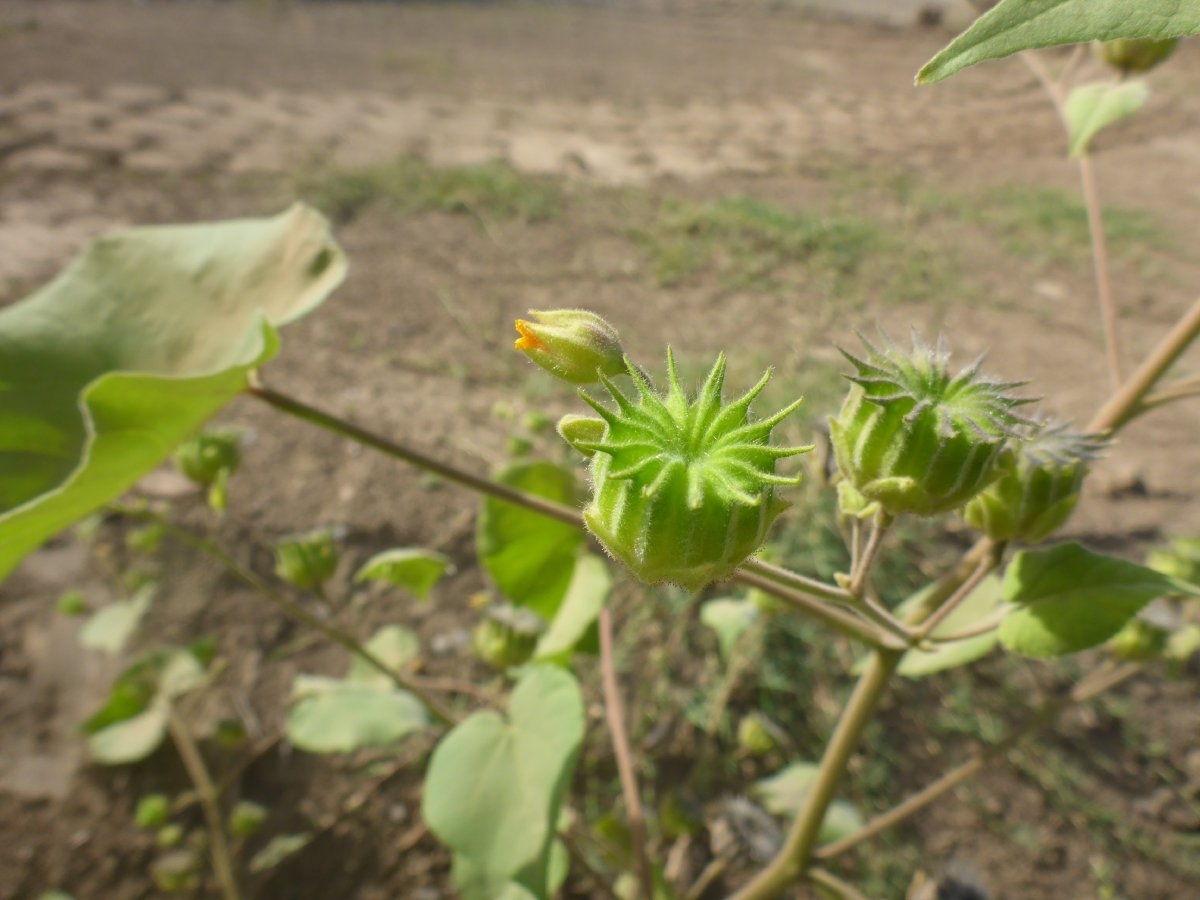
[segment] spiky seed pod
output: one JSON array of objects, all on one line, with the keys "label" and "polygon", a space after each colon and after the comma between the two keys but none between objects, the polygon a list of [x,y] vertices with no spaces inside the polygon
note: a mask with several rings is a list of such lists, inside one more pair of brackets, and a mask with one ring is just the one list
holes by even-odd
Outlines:
[{"label": "spiky seed pod", "polygon": [[763,544],[770,525],[788,504],[776,498],[774,487],[798,483],[800,476],[786,477],[775,474],[776,461],[807,451],[812,447],[771,447],[769,438],[774,427],[801,404],[799,400],[767,419],[751,420],[750,405],[769,381],[769,371],[750,391],[731,403],[723,403],[722,391],[726,370],[726,356],[720,354],[695,399],[690,401],[680,384],[673,354],[668,348],[668,392],[658,395],[637,367],[625,361],[638,393],[636,400],[627,396],[606,377],[601,380],[617,406],[614,410],[581,393],[607,425],[600,440],[574,440],[576,447],[593,453],[590,468],[593,496],[583,515],[588,527],[610,554],[625,563],[639,579],[647,583],[670,582],[695,590],[729,575]]},{"label": "spiky seed pod", "polygon": [[1125,74],[1146,72],[1167,59],[1175,50],[1179,42],[1178,37],[1158,40],[1150,39],[1121,39],[1093,44],[1096,54],[1103,62]]},{"label": "spiky seed pod", "polygon": [[1016,443],[1012,453],[1001,465],[1002,475],[966,505],[963,518],[973,527],[995,541],[1019,541],[1035,543],[1049,536],[1067,520],[1079,499],[1081,487],[1090,465],[1103,451],[1104,443],[1095,436],[1079,433],[1064,423],[1040,425],[1028,440]]},{"label": "spiky seed pod", "polygon": [[476,628],[472,636],[472,648],[477,658],[500,670],[524,664],[531,658],[546,624],[538,615],[529,610],[517,607],[507,603],[486,607],[483,619]]},{"label": "spiky seed pod", "polygon": [[949,373],[949,355],[942,341],[931,347],[914,332],[912,353],[901,352],[885,335],[883,350],[863,339],[868,351],[865,360],[842,350],[857,372],[847,377],[854,383],[837,417],[830,420],[831,440],[841,475],[867,500],[877,502],[887,515],[910,513],[926,516],[947,512],[965,504],[995,478],[1009,438],[1018,436],[1017,428],[1029,422],[1015,411],[1026,400],[1012,397],[1008,392],[1020,384],[989,381],[978,374],[982,357],[956,375]]}]

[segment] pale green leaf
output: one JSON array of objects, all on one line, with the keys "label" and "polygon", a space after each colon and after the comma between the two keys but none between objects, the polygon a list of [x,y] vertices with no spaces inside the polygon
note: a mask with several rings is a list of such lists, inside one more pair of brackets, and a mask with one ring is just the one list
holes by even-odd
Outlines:
[{"label": "pale green leaf", "polygon": [[1004,57],[1020,51],[1057,45],[1128,38],[1146,38],[1158,40],[1200,33],[1200,0],[1002,0],[995,7],[983,15],[924,66],[917,77],[917,84],[929,84],[946,78],[963,69],[989,59]]},{"label": "pale green leaf", "polygon": [[1130,116],[1143,106],[1150,94],[1144,82],[1128,80],[1119,82],[1105,82],[1082,85],[1072,90],[1065,104],[1065,112],[1069,133],[1069,151],[1072,156],[1077,156],[1087,151],[1093,137],[1104,128]]},{"label": "pale green leaf", "polygon": [[158,697],[168,702],[199,686],[204,680],[204,669],[200,662],[190,651],[184,650],[170,651],[164,662],[158,684]]},{"label": "pale green leaf", "polygon": [[1199,587],[1130,562],[1093,553],[1072,542],[1041,551],[1024,551],[1017,554],[1007,568],[1002,586],[1003,599],[1018,605],[1003,621],[998,632],[1001,643],[1009,650],[1034,658],[1048,658],[1069,654],[1098,645],[1112,637],[1151,600],[1164,595],[1200,595]]},{"label": "pale green leaf", "polygon": [[396,548],[376,554],[361,567],[354,577],[356,583],[367,581],[383,581],[394,586],[403,588],[422,600],[427,599],[433,586],[449,571],[453,571],[452,561],[441,553],[417,548]]},{"label": "pale green leaf", "polygon": [[[761,780],[754,785],[753,792],[763,803],[764,807],[773,814],[793,819],[799,812],[819,770],[817,764],[800,762],[790,765],[776,774]],[[819,842],[825,843],[841,839],[860,830],[865,824],[863,817],[854,806],[847,802],[835,800],[828,808],[818,838]]]},{"label": "pale green leaf", "polygon": [[156,589],[151,585],[145,585],[129,600],[110,603],[89,618],[80,631],[79,640],[82,646],[102,651],[115,656],[124,646],[149,608]]},{"label": "pale green leaf", "polygon": [[[379,629],[365,645],[365,649],[386,665],[391,671],[395,672],[419,655],[420,645],[418,636],[410,630],[396,625],[389,625]],[[361,656],[356,654],[352,660],[346,677],[347,681],[378,684],[387,687],[395,682]]]},{"label": "pale green leaf", "polygon": [[279,347],[274,325],[290,322],[317,304],[341,281],[346,266],[322,216],[299,204],[275,218],[133,229],[100,239],[56,279],[26,299],[0,311],[0,579],[45,539],[123,493],[247,385],[247,373],[273,356]]},{"label": "pale green leaf", "polygon": [[507,718],[491,711],[475,713],[447,735],[433,752],[426,778],[422,813],[431,830],[456,853],[455,876],[465,896],[482,896],[488,885],[495,892],[513,880],[538,897],[547,897],[551,851],[559,810],[582,739],[585,719],[582,695],[573,677],[563,669],[542,665],[525,670],[512,695]]},{"label": "pale green leaf", "polygon": [[169,706],[164,702],[156,702],[143,712],[108,726],[90,735],[88,739],[88,750],[94,760],[104,765],[117,765],[138,762],[149,756],[160,746],[166,735]]},{"label": "pale green leaf", "polygon": [[[897,670],[897,674],[914,679],[971,663],[983,657],[995,647],[999,639],[994,629],[983,634],[955,642],[938,644],[930,651],[912,650],[906,653]],[[966,631],[997,615],[1002,604],[1000,580],[995,575],[989,575],[935,628],[931,636],[935,638],[946,637]],[[907,598],[897,610],[897,616],[903,620],[906,611],[922,602],[932,585]]]},{"label": "pale green leaf", "polygon": [[[489,496],[484,501],[478,524],[477,549],[480,561],[499,590],[516,605],[529,608],[547,621],[553,620],[570,584],[577,553],[585,538],[582,529]],[[496,480],[505,485],[572,507],[576,505],[576,481],[572,470],[546,462],[517,464],[501,472]]]},{"label": "pale green leaf", "polygon": [[742,635],[758,621],[760,614],[759,607],[749,599],[719,598],[703,603],[700,612],[700,621],[715,632],[722,657],[727,660]]},{"label": "pale green leaf", "polygon": [[268,843],[253,856],[249,863],[249,872],[256,874],[266,871],[278,865],[289,857],[301,850],[311,842],[313,835],[307,832],[292,834],[282,834],[272,837]]},{"label": "pale green leaf", "polygon": [[539,641],[535,654],[535,660],[544,660],[570,653],[596,620],[612,588],[612,575],[604,560],[592,554],[584,553],[577,561],[572,579],[560,608],[549,628]]},{"label": "pale green leaf", "polygon": [[323,690],[316,690],[312,681],[308,685],[308,692],[293,704],[286,719],[285,731],[290,742],[299,749],[318,754],[349,753],[367,747],[386,747],[414,731],[424,728],[428,723],[425,707],[416,697],[406,691],[369,683],[349,681],[330,681]]}]

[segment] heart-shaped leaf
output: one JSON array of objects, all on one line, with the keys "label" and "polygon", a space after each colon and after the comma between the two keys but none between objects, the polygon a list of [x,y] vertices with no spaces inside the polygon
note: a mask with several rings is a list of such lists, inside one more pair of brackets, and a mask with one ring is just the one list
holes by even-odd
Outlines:
[{"label": "heart-shaped leaf", "polygon": [[279,346],[274,326],[293,320],[319,303],[342,279],[346,266],[322,216],[299,204],[277,217],[206,224],[139,228],[101,238],[55,280],[26,299],[0,311],[0,579],[48,537],[122,493],[169,455],[170,451],[246,386],[247,372],[274,356]]},{"label": "heart-shaped leaf", "polygon": [[1072,156],[1077,156],[1087,151],[1093,137],[1104,128],[1130,116],[1144,105],[1150,94],[1144,82],[1129,80],[1120,82],[1105,82],[1081,85],[1072,90],[1064,106],[1064,111],[1069,131],[1069,151]]},{"label": "heart-shaped leaf", "polygon": [[452,562],[442,554],[418,548],[396,548],[376,554],[361,567],[354,577],[356,583],[367,581],[383,581],[394,586],[403,588],[422,600],[427,599],[432,588],[447,572],[453,570]]},{"label": "heart-shaped leaf", "polygon": [[1039,551],[1022,551],[1015,556],[1005,572],[1001,592],[1004,599],[1018,606],[1004,618],[999,630],[1000,642],[1009,650],[1035,658],[1049,658],[1069,654],[1098,645],[1112,637],[1151,600],[1164,595],[1200,596],[1200,587],[1127,561],[1092,553],[1078,544],[1070,543]]},{"label": "heart-shaped leaf", "polygon": [[[553,620],[570,584],[577,554],[586,536],[581,529],[490,496],[484,500],[478,524],[477,545],[479,559],[499,590],[517,606],[527,607],[547,621]],[[546,462],[516,464],[496,476],[500,483],[570,506],[576,506],[576,482],[574,471]]]},{"label": "heart-shaped leaf", "polygon": [[513,881],[541,899],[547,896],[551,851],[559,810],[585,730],[583,699],[577,683],[566,670],[540,664],[526,669],[512,694],[507,718],[490,711],[475,713],[446,736],[432,754],[424,788],[423,815],[430,828],[456,854],[455,879],[467,900],[488,900]]},{"label": "heart-shaped leaf", "polygon": [[1003,0],[980,17],[923,67],[917,77],[917,84],[929,84],[946,78],[965,68],[986,60],[1007,56],[1020,51],[1064,44],[1132,38],[1166,39],[1200,33],[1200,0]]}]

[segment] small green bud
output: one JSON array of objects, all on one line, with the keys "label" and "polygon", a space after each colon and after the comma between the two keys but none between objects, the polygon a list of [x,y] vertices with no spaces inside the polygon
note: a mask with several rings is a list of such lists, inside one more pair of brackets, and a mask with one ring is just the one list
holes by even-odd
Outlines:
[{"label": "small green bud", "polygon": [[59,597],[56,606],[58,614],[69,617],[78,617],[87,612],[87,604],[83,593],[77,590],[68,590]]},{"label": "small green bud", "polygon": [[1035,543],[1049,536],[1067,520],[1076,505],[1089,464],[1099,456],[1104,446],[1094,437],[1076,432],[1064,424],[1041,426],[1029,441],[1018,442],[1013,452],[1001,464],[1001,476],[967,504],[963,514],[967,523],[993,540]]},{"label": "small green bud", "polygon": [[228,474],[236,469],[240,460],[241,433],[233,430],[210,430],[196,435],[178,447],[174,457],[177,466],[188,479],[203,487],[211,487],[224,472]]},{"label": "small green bud", "polygon": [[1169,635],[1167,630],[1139,617],[1131,620],[1108,642],[1108,648],[1117,658],[1128,661],[1147,661],[1160,657],[1167,646]]},{"label": "small green bud", "polygon": [[545,628],[545,621],[532,611],[507,604],[498,604],[484,609],[484,618],[476,628],[472,637],[472,648],[477,658],[500,670],[522,665],[532,657],[539,639]]},{"label": "small green bud", "polygon": [[1175,50],[1179,41],[1178,37],[1159,40],[1147,39],[1120,39],[1094,44],[1095,53],[1103,62],[1125,74],[1146,72],[1167,59]]},{"label": "small green bud", "polygon": [[694,591],[728,576],[764,543],[770,525],[788,505],[774,496],[775,485],[795,485],[801,478],[775,475],[777,460],[812,450],[808,447],[772,447],[769,440],[774,427],[801,404],[799,400],[767,419],[753,421],[749,407],[768,382],[769,372],[743,396],[728,404],[721,399],[727,361],[720,355],[695,399],[689,401],[680,385],[673,355],[668,348],[668,392],[657,394],[637,367],[626,363],[639,395],[635,403],[605,376],[601,379],[617,407],[612,410],[582,393],[606,425],[602,439],[571,441],[578,449],[594,452],[590,466],[593,496],[583,515],[587,526],[611,555],[625,563],[638,578],[647,583],[672,582]]},{"label": "small green bud", "polygon": [[602,440],[605,432],[606,425],[603,420],[592,417],[573,414],[567,414],[560,419],[557,425],[557,433],[571,446],[586,456],[591,457],[596,452],[589,447]]},{"label": "small green bud", "polygon": [[328,528],[321,528],[306,533],[289,536],[277,540],[274,545],[276,560],[275,573],[285,582],[300,589],[309,590],[321,586],[333,576],[338,562],[338,555],[334,531]]},{"label": "small green bud", "polygon": [[185,836],[185,832],[182,825],[175,823],[171,823],[165,825],[158,830],[156,836],[156,843],[162,849],[170,849],[179,846],[182,842]]},{"label": "small green bud", "polygon": [[577,384],[591,384],[596,382],[600,374],[615,375],[624,372],[625,366],[620,338],[613,326],[596,314],[585,310],[532,311],[528,312],[534,321],[516,320],[516,328],[521,336],[515,343],[515,348],[525,353],[532,361],[561,379]]},{"label": "small green bud", "polygon": [[239,801],[232,809],[229,815],[228,830],[231,836],[238,838],[247,838],[253,836],[267,819],[268,811],[264,806],[250,801]]},{"label": "small green bud", "polygon": [[848,378],[854,383],[837,417],[830,420],[831,440],[841,475],[867,501],[876,501],[886,514],[938,515],[962,506],[995,479],[1009,438],[1017,436],[1016,426],[1029,424],[1014,408],[1029,401],[1010,397],[1006,391],[1019,385],[985,380],[977,373],[981,359],[952,377],[943,341],[932,347],[914,333],[912,353],[903,353],[886,337],[883,351],[866,341],[866,360],[842,351],[858,371]]},{"label": "small green bud", "polygon": [[755,712],[742,717],[739,722],[737,735],[739,749],[748,756],[760,756],[769,753],[779,745],[775,734],[776,728],[760,714]]},{"label": "small green bud", "polygon": [[150,869],[153,880],[157,888],[164,893],[182,893],[196,890],[199,886],[198,860],[192,850],[174,850],[160,856],[151,863]]},{"label": "small green bud", "polygon": [[147,830],[157,829],[166,824],[170,816],[171,802],[166,795],[159,793],[143,795],[139,800],[135,809],[134,820],[137,827]]}]

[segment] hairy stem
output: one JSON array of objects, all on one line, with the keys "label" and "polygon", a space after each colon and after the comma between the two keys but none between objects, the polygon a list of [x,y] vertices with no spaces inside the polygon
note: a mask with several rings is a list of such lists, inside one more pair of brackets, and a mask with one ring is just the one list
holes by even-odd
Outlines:
[{"label": "hairy stem", "polygon": [[1088,676],[1066,695],[1048,702],[1024,723],[1001,740],[977,752],[971,759],[943,775],[896,806],[872,819],[856,833],[817,849],[813,854],[815,859],[826,860],[834,858],[904,821],[931,804],[982,770],[992,762],[1001,757],[1028,735],[1052,723],[1064,709],[1073,704],[1085,702],[1127,680],[1139,671],[1139,666],[1128,664],[1123,666],[1102,666]]},{"label": "hairy stem", "polygon": [[615,668],[612,613],[606,605],[600,612],[598,623],[600,650],[600,665],[606,716],[624,798],[642,900],[654,900],[654,883],[647,851],[647,838],[639,790],[633,766]]},{"label": "hairy stem", "polygon": [[993,553],[983,557],[967,579],[960,584],[954,593],[919,626],[914,635],[916,642],[923,641],[956,609],[1000,562],[1000,553]]},{"label": "hairy stem", "polygon": [[739,573],[738,580],[746,585],[760,589],[844,635],[872,647],[894,646],[893,642],[885,635],[855,615],[843,609],[824,603],[796,590],[789,589],[754,572],[744,570]]},{"label": "hairy stem", "polygon": [[225,832],[216,789],[201,755],[186,725],[173,710],[168,716],[168,727],[174,743],[195,790],[204,814],[208,830],[213,871],[225,900],[240,900],[240,894],[233,868],[231,855]]},{"label": "hairy stem", "polygon": [[859,680],[823,753],[816,778],[806,794],[803,806],[793,822],[783,846],[772,861],[733,896],[731,900],[766,900],[777,896],[789,885],[805,875],[825,815],[847,766],[890,681],[892,675],[905,651],[880,649],[873,652],[866,669]]}]

